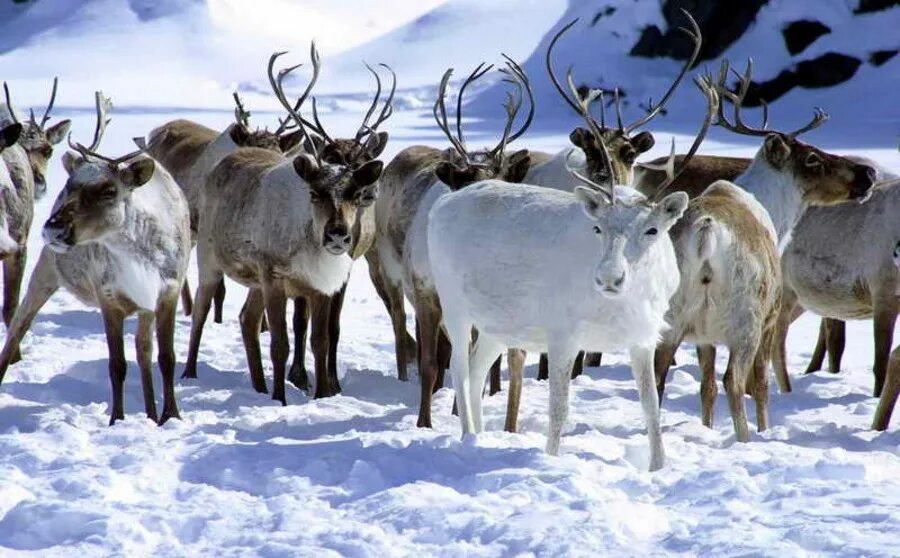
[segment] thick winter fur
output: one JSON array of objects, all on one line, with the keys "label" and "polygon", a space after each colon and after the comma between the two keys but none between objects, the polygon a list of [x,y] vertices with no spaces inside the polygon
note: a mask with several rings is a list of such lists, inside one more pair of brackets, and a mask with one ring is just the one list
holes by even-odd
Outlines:
[{"label": "thick winter fur", "polygon": [[[313,313],[346,283],[352,262],[349,252],[353,243],[352,235],[360,208],[374,201],[382,163],[373,161],[353,170],[324,162],[320,168],[309,154],[286,158],[272,151],[256,148],[241,148],[224,158],[208,176],[201,198],[203,211],[198,238],[199,287],[196,311],[193,316],[190,347],[185,377],[195,377],[200,338],[212,296],[224,274],[253,290],[241,316],[241,324],[253,385],[260,392],[267,392],[260,359],[258,336],[263,310],[267,314],[272,335],[272,358],[275,374],[273,398],[285,403],[285,364],[288,354],[285,303],[287,297],[304,297],[313,301]],[[322,340],[327,344],[327,332],[317,331],[314,319],[313,349],[316,354],[316,396],[333,395],[325,367]]]},{"label": "thick winter fur", "polygon": [[0,359],[0,370],[4,372],[32,320],[49,297],[62,285],[84,303],[101,308],[110,352],[110,371],[113,390],[110,424],[124,417],[122,390],[126,366],[122,342],[124,317],[138,312],[139,324],[136,342],[144,389],[145,409],[149,418],[157,419],[152,383],[152,328],[155,320],[159,349],[159,362],[164,384],[164,408],[159,423],[179,415],[174,393],[174,323],[178,294],[187,268],[190,246],[189,214],[186,200],[170,174],[149,158],[138,158],[114,168],[108,163],[84,159],[66,152],[63,161],[69,177],[43,230],[46,246],[42,251],[22,305],[13,318]]},{"label": "thick winter fur", "polygon": [[[454,349],[450,363],[464,435],[482,431],[481,392],[489,366],[503,350],[512,347],[549,353],[551,393],[548,453],[557,454],[568,411],[568,386],[573,362],[579,349],[629,350],[651,441],[651,470],[664,465],[657,398],[652,371],[653,349],[666,326],[664,317],[679,281],[675,252],[666,233],[687,207],[687,195],[674,192],[657,205],[649,204],[636,190],[616,187],[616,205],[609,206],[598,193],[579,187],[574,194],[539,187],[487,181],[441,197],[431,210],[428,226],[429,255],[437,290],[443,305],[445,327]],[[472,326],[480,332],[471,353],[460,348],[468,347]]]},{"label": "thick winter fur", "polygon": [[784,251],[782,262],[786,292],[776,343],[775,361],[776,373],[786,380],[785,343],[788,325],[799,315],[801,306],[825,317],[843,320],[872,318],[874,322],[875,344],[875,396],[881,394],[885,379],[898,307],[897,286],[900,280],[892,259],[892,252],[900,231],[900,179],[878,183],[872,190],[870,198],[861,203],[854,201],[831,206],[808,209],[793,232],[792,239]]},{"label": "thick winter fur", "polygon": [[[673,297],[668,318],[672,328],[665,332],[656,356],[656,372],[661,399],[669,365],[676,349],[683,339],[702,347],[725,345],[730,350],[725,382],[737,439],[745,442],[749,438],[743,396],[750,383],[757,408],[757,424],[760,431],[767,429],[768,380],[766,372],[770,343],[778,313],[781,285],[776,233],[767,212],[754,197],[730,182],[716,181],[691,202],[682,219],[670,232],[677,256],[681,277],[679,289]],[[701,390],[704,425],[711,427],[717,387],[713,363],[705,363]]]},{"label": "thick winter fur", "polygon": [[32,167],[26,151],[17,143],[0,149],[0,214],[0,258],[3,262],[4,289],[3,308],[3,323],[8,327],[16,310],[27,257],[27,243],[33,217],[34,195],[34,181]]},{"label": "thick winter fur", "polygon": [[[47,191],[46,177],[47,171],[53,152],[54,146],[58,144],[68,135],[71,125],[71,120],[65,119],[43,129],[34,123],[24,119],[18,113],[17,120],[22,124],[22,131],[18,144],[24,151],[31,171],[33,195],[34,199],[40,199]],[[11,124],[14,120],[12,114],[13,108],[0,103],[0,128]]]}]

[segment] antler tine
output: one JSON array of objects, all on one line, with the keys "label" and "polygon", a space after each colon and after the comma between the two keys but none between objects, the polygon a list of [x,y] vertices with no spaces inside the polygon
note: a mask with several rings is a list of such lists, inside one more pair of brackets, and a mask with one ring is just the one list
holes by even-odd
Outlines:
[{"label": "antler tine", "polygon": [[[510,141],[510,133],[516,117],[524,101],[524,96],[522,92],[523,87],[520,81],[516,78],[504,79],[505,82],[512,83],[516,88],[515,93],[507,91],[507,99],[504,104],[504,108],[507,114],[507,121],[500,141],[496,147],[490,152],[496,157],[502,157],[505,150],[506,146]],[[506,69],[500,69],[506,75],[510,75]]]},{"label": "antler tine", "polygon": [[679,30],[685,33],[694,43],[694,50],[677,77],[656,106],[652,108],[647,114],[635,122],[625,127],[624,131],[629,134],[636,129],[645,125],[658,115],[675,91],[689,70],[694,64],[699,56],[702,44],[702,35],[699,26],[695,20],[687,10],[681,9],[682,14],[686,17],[690,25],[690,30],[679,26]]},{"label": "antler tine", "polygon": [[794,131],[787,134],[788,136],[792,138],[821,126],[824,123],[829,119],[829,115],[820,107],[815,107],[813,119],[806,125]]},{"label": "antler tine", "polygon": [[[569,96],[565,91],[554,72],[552,65],[552,52],[559,39],[572,27],[579,21],[578,17],[564,26],[556,33],[548,46],[547,52],[545,58],[545,64],[552,83],[560,95],[571,108],[580,115],[583,115],[578,105]],[[568,73],[571,74],[571,66]]]},{"label": "antler tine", "polygon": [[[317,53],[313,42],[312,50],[314,63],[313,76],[310,84],[306,89],[301,97],[298,101],[296,110],[285,97],[282,87],[282,82],[285,76],[288,72],[283,71],[279,73],[277,79],[273,72],[274,65],[278,58],[287,52],[286,51],[276,52],[271,55],[267,67],[267,73],[270,84],[277,99],[282,105],[294,121],[309,145],[315,158],[317,163],[321,163],[321,157],[309,133],[304,125],[304,120],[298,113],[299,108],[302,104],[318,77],[317,63]],[[294,66],[291,70],[295,69],[299,66]]]},{"label": "antler tine", "polygon": [[58,85],[58,77],[54,77],[52,89],[49,103],[45,111],[39,124],[39,128],[43,129],[46,123],[50,117],[50,113],[55,103]]},{"label": "antler tine", "polygon": [[567,85],[576,101],[576,110],[583,118],[594,135],[599,138],[602,138],[602,130],[590,113],[590,105],[602,94],[602,90],[598,89],[590,89],[585,97],[581,97],[575,85],[571,65],[567,71],[566,79]]},{"label": "antler tine", "polygon": [[3,85],[5,99],[8,111],[14,123],[19,123],[12,105],[8,85],[4,80]]},{"label": "antler tine", "polygon": [[620,95],[618,86],[614,90],[614,101],[616,112],[617,126],[620,131],[625,132],[622,121],[621,108]]},{"label": "antler tine", "polygon": [[245,126],[249,126],[249,121],[250,113],[246,111],[243,105],[239,96],[238,92],[234,91],[233,94],[233,98],[235,102],[236,106],[234,114],[235,114],[235,121]]},{"label": "antler tine", "polygon": [[392,81],[390,91],[381,111],[374,124],[370,127],[370,131],[374,132],[385,121],[393,115],[393,101],[395,96],[397,83],[396,74],[391,67],[384,63],[380,63],[379,66],[384,67],[391,75]]},{"label": "antler tine", "polygon": [[530,126],[533,120],[535,112],[535,102],[532,88],[529,79],[520,65],[505,54],[500,53],[506,60],[506,64],[512,74],[517,77],[528,97],[529,103],[529,112],[524,123],[522,125],[519,130],[512,134],[507,141],[508,144],[519,138]]},{"label": "antler tine", "polygon": [[376,81],[376,92],[372,102],[364,117],[355,137],[355,140],[358,144],[367,131],[369,121],[376,109],[381,96],[382,88],[382,84],[381,79],[377,72],[367,63],[363,62],[366,68],[374,77]]},{"label": "antler tine", "polygon": [[437,98],[433,107],[433,115],[438,126],[445,134],[452,145],[463,158],[468,163],[468,155],[463,145],[454,137],[449,128],[445,103],[446,90],[453,71],[452,67],[443,74],[440,84]]},{"label": "antler tine", "polygon": [[480,78],[492,69],[495,65],[491,64],[486,66],[482,61],[464,81],[459,90],[457,98],[456,115],[456,121],[457,137],[461,145],[465,148],[465,142],[462,130],[462,108],[464,93],[468,85]]},{"label": "antler tine", "polygon": [[319,118],[317,107],[317,101],[316,97],[312,97],[312,109],[314,124],[314,130],[321,135],[324,140],[329,143],[334,144],[335,142],[327,133],[324,128]]},{"label": "antler tine", "polygon": [[570,162],[573,152],[571,151],[566,155],[565,164],[566,170],[576,179],[593,190],[603,195],[609,203],[614,203],[614,197],[611,191],[583,175],[578,171],[571,167]]},{"label": "antler tine", "polygon": [[[715,87],[720,98],[725,98],[733,105],[734,123],[729,122],[724,113],[724,103],[719,102],[718,117],[716,124],[738,134],[753,136],[765,136],[771,132],[766,128],[768,121],[768,108],[764,106],[763,128],[755,128],[746,124],[743,120],[742,115],[743,102],[750,85],[753,65],[752,58],[748,58],[746,69],[743,74],[738,74],[731,68],[727,60],[723,60],[720,69],[717,83]],[[728,89],[726,83],[729,72],[737,76],[738,82],[737,91],[733,92]]]},{"label": "antler tine", "polygon": [[95,94],[95,109],[97,113],[97,120],[95,128],[93,140],[88,150],[95,153],[99,146],[105,131],[106,127],[110,120],[107,116],[108,111],[112,108],[112,102],[108,97],[104,97],[102,91],[97,91]]},{"label": "antler tine", "polygon": [[674,140],[673,138],[672,149],[670,156],[670,163],[667,163],[667,178],[657,189],[652,198],[654,200],[658,200],[663,192],[674,183],[680,174],[684,171],[704,140],[708,132],[713,120],[719,109],[719,96],[715,87],[711,87],[704,79],[698,76],[694,78],[694,82],[706,98],[707,104],[707,111],[703,123],[694,140],[689,150],[682,160],[681,168],[676,172],[674,170]]}]

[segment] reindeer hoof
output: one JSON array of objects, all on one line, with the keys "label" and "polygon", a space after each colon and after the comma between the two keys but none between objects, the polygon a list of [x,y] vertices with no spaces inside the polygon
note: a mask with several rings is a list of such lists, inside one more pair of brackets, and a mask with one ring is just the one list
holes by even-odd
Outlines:
[{"label": "reindeer hoof", "polygon": [[172,419],[176,419],[181,420],[180,414],[177,410],[170,412],[164,412],[157,423],[159,426],[163,426],[168,420]]}]

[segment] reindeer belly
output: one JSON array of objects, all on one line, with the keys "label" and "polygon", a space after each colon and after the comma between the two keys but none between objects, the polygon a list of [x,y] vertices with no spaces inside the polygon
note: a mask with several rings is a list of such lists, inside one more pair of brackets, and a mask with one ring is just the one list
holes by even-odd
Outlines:
[{"label": "reindeer belly", "polygon": [[802,259],[796,258],[785,259],[785,273],[787,283],[798,296],[800,304],[805,308],[822,316],[841,319],[866,319],[872,316],[871,296],[866,278],[854,270],[848,269],[834,258],[810,256]]}]

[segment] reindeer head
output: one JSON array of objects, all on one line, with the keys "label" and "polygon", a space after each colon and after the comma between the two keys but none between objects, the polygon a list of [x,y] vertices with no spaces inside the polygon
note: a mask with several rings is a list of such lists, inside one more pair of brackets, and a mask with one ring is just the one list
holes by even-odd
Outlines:
[{"label": "reindeer head", "polygon": [[[287,99],[283,90],[283,80],[296,66],[280,70],[277,77],[274,73],[275,60],[284,53],[275,53],[270,58],[268,72],[270,83],[277,98],[294,122],[306,151],[295,156],[292,162],[295,173],[307,184],[312,212],[312,227],[315,235],[321,230],[321,242],[326,251],[333,255],[342,255],[350,250],[355,241],[353,237],[361,208],[369,207],[374,203],[378,192],[377,184],[383,169],[383,163],[375,158],[383,151],[388,138],[387,133],[377,131],[378,126],[390,117],[393,111],[392,102],[396,87],[396,77],[390,68],[382,64],[392,75],[393,81],[390,93],[378,117],[370,123],[380,100],[382,85],[378,73],[366,64],[367,69],[375,76],[377,87],[375,98],[362,123],[353,139],[332,139],[319,119],[315,98],[312,98],[313,123],[300,116],[299,111],[316,82],[320,71],[320,58],[313,42],[310,53],[313,71],[312,79],[294,106]],[[312,128],[317,135],[309,134],[307,128]]]},{"label": "reindeer head", "polygon": [[[728,61],[723,61],[715,85],[711,75],[707,74],[703,79],[710,85],[716,87],[719,96],[729,101],[734,107],[734,123],[730,122],[724,113],[724,103],[720,104],[715,124],[741,135],[766,137],[756,159],[765,161],[768,166],[777,172],[790,176],[798,186],[805,202],[818,205],[826,205],[850,199],[861,199],[866,197],[876,180],[877,172],[871,167],[824,151],[798,140],[797,136],[821,126],[829,117],[821,108],[816,108],[812,120],[802,127],[790,132],[784,132],[767,129],[768,121],[768,108],[763,102],[763,124],[759,129],[744,123],[741,113],[742,106],[751,82],[752,70],[752,60],[748,60],[746,70],[742,75],[730,69]],[[730,71],[738,77],[738,88],[734,91],[728,89],[726,81]]]},{"label": "reindeer head", "polygon": [[48,246],[56,252],[65,252],[79,244],[100,240],[121,229],[125,219],[126,206],[133,191],[151,180],[155,170],[155,162],[138,151],[114,159],[98,154],[97,150],[108,122],[107,113],[112,104],[99,91],[95,94],[97,115],[97,123],[93,140],[89,148],[69,141],[69,145],[75,152],[66,152],[61,160],[68,175],[66,183],[56,200],[51,214],[43,228],[43,237]]},{"label": "reindeer head", "polygon": [[295,147],[302,139],[302,135],[298,132],[291,132],[287,123],[291,121],[287,118],[280,121],[279,127],[274,131],[270,131],[268,127],[251,129],[250,122],[251,113],[246,110],[237,92],[233,92],[233,97],[235,104],[235,121],[227,130],[233,142],[240,147],[254,147],[279,152],[286,153]]},{"label": "reindeer head", "polygon": [[[702,42],[700,30],[696,22],[687,11],[681,10],[690,23],[691,29],[680,28],[694,43],[693,53],[684,64],[681,71],[656,106],[650,100],[647,114],[631,124],[623,125],[619,92],[617,88],[612,91],[617,123],[615,128],[606,126],[604,95],[609,92],[602,89],[590,89],[582,96],[575,84],[572,67],[568,69],[566,77],[569,93],[565,91],[553,69],[551,59],[553,49],[562,35],[577,23],[577,18],[565,26],[554,36],[548,47],[545,59],[546,66],[552,82],[559,93],[570,107],[585,120],[588,128],[578,127],[570,135],[570,142],[584,152],[588,176],[592,181],[602,184],[627,184],[631,182],[633,165],[639,155],[650,150],[654,146],[655,140],[652,134],[646,131],[635,134],[636,130],[646,125],[659,114],[699,55]],[[600,111],[600,122],[596,121],[589,110],[595,101],[599,101]]]},{"label": "reindeer head", "polygon": [[[708,131],[718,106],[718,97],[715,89],[704,81],[697,79],[696,83],[707,100],[707,112],[705,120],[690,149],[682,161],[681,169],[676,173],[674,166],[675,162],[674,141],[666,166],[666,179],[657,189],[653,197],[648,199],[638,192],[628,187],[597,183],[570,168],[569,171],[588,187],[578,186],[573,193],[582,204],[584,212],[593,222],[593,232],[597,235],[601,256],[594,275],[594,289],[604,296],[612,298],[622,296],[628,289],[632,271],[640,267],[651,249],[661,238],[667,238],[668,231],[681,217],[688,206],[689,198],[685,192],[674,192],[662,198],[662,194],[676,180],[699,148]],[[610,176],[610,169],[606,169],[604,176]]]},{"label": "reindeer head", "polygon": [[[46,191],[46,173],[53,150],[53,146],[61,142],[69,132],[71,122],[68,118],[50,127],[46,126],[53,108],[57,91],[58,79],[54,77],[50,100],[39,122],[36,118],[32,109],[28,122],[22,124],[22,131],[19,143],[27,154],[34,178],[35,190],[35,197],[40,199]],[[18,123],[13,109],[7,84],[4,82],[4,92],[8,110],[15,123]]]},{"label": "reindeer head", "polygon": [[[456,137],[450,130],[445,103],[446,91],[453,69],[448,69],[443,76],[433,111],[434,118],[451,143],[452,149],[445,150],[444,159],[435,169],[436,176],[453,190],[458,190],[470,184],[487,179],[496,179],[519,184],[524,179],[530,167],[531,159],[528,150],[519,150],[507,155],[506,147],[525,132],[533,119],[535,108],[530,82],[521,67],[504,53],[506,67],[499,70],[505,76],[504,81],[515,85],[515,92],[508,92],[504,106],[507,116],[506,124],[500,140],[494,148],[470,151],[466,148],[462,127],[462,109],[464,92],[469,85],[492,69],[493,65],[480,64],[465,80],[459,90],[456,109]],[[525,93],[529,101],[529,113],[519,130],[511,134],[513,125],[524,101]]]}]

